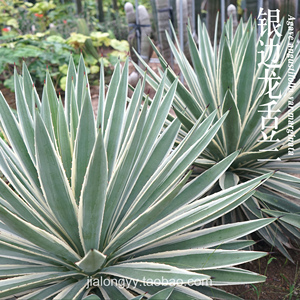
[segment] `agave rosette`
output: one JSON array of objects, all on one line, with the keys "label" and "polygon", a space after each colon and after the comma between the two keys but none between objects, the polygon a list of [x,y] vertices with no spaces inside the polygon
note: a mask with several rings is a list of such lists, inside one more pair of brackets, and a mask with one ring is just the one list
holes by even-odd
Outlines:
[{"label": "agave rosette", "polygon": [[[0,119],[10,147],[0,139],[0,167],[10,185],[0,180],[0,293],[1,299],[58,299],[169,299],[205,299],[215,297],[225,299],[240,299],[213,286],[262,282],[266,277],[234,266],[262,257],[266,253],[243,250],[254,242],[240,238],[271,223],[274,218],[256,220],[203,229],[201,227],[227,213],[248,199],[261,182],[269,178],[271,174],[265,174],[247,182],[207,196],[206,193],[224,173],[238,155],[236,151],[199,176],[187,183],[191,172],[187,169],[205,149],[224,122],[226,115],[215,121],[217,111],[213,111],[209,116],[198,120],[177,147],[173,148],[181,123],[177,118],[164,128],[177,85],[176,80],[164,96],[165,75],[149,107],[148,98],[144,99],[143,86],[139,81],[131,99],[127,99],[128,61],[121,72],[120,62],[116,66],[106,94],[105,89],[103,64],[101,68],[98,114],[95,119],[83,59],[81,58],[77,71],[71,58],[68,71],[64,106],[56,94],[48,73],[41,101],[33,86],[31,78],[24,64],[22,76],[14,73],[17,113],[15,117],[0,92]],[[211,280],[211,286],[192,285],[203,280]],[[124,289],[117,280],[127,280],[128,284]],[[156,285],[149,285],[149,280],[155,281]],[[178,279],[182,284],[174,286]]]},{"label": "agave rosette", "polygon": [[[177,62],[184,79],[184,84],[179,82],[173,105],[176,114],[183,124],[179,134],[179,141],[183,138],[203,112],[209,114],[219,107],[218,118],[230,109],[230,113],[213,139],[194,164],[205,170],[239,148],[240,152],[229,169],[222,175],[212,191],[227,188],[275,170],[274,176],[260,186],[255,194],[239,208],[223,218],[223,222],[259,218],[266,215],[275,216],[284,216],[288,222],[281,220],[259,231],[261,235],[266,241],[275,246],[287,257],[292,260],[285,247],[292,247],[291,240],[299,245],[300,200],[300,178],[294,175],[299,175],[300,164],[299,160],[300,156],[299,147],[300,103],[295,101],[300,91],[300,81],[290,84],[291,78],[298,73],[300,65],[300,44],[297,35],[293,40],[289,40],[289,34],[284,35],[281,41],[279,36],[274,37],[274,47],[268,46],[268,30],[257,40],[257,24],[250,18],[246,24],[240,22],[234,35],[231,17],[226,23],[217,48],[217,25],[215,31],[214,46],[212,46],[206,28],[199,19],[197,45],[189,28],[189,46],[192,62],[190,63],[182,52],[174,30],[175,44],[167,33],[170,47]],[[261,106],[270,102],[269,85],[264,83],[265,71],[276,80],[272,80],[273,86],[277,80],[278,85],[271,93],[277,96],[281,91],[281,96],[271,108],[271,118],[267,117],[268,111],[267,106]],[[163,69],[167,71],[166,92],[177,77],[177,76],[153,44]],[[153,88],[157,89],[164,73],[157,74],[148,67],[146,78]],[[277,57],[278,50],[280,67],[272,67],[271,61]],[[260,52],[264,52],[265,60],[261,63]],[[294,148],[293,155],[288,155],[289,147]],[[277,29],[281,34],[284,20]],[[289,59],[293,59],[293,70],[290,65]],[[296,214],[297,222],[292,221],[296,217],[289,214]],[[143,74],[142,68],[135,66]],[[262,127],[262,117],[266,126]],[[266,142],[262,134],[268,137]],[[145,62],[140,58],[141,62],[146,66]],[[276,142],[269,142],[271,138]],[[273,125],[278,121],[278,126]],[[272,131],[277,132],[273,136]]]}]

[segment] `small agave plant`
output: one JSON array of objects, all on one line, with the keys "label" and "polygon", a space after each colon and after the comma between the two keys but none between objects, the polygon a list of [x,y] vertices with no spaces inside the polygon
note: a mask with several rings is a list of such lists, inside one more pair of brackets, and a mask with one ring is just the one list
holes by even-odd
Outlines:
[{"label": "small agave plant", "polygon": [[252,196],[256,188],[271,175],[267,174],[246,182],[207,196],[209,190],[238,156],[238,152],[233,153],[202,174],[187,182],[191,173],[188,169],[195,159],[204,151],[221,126],[227,114],[214,122],[218,111],[213,111],[207,118],[202,115],[177,147],[173,148],[181,124],[178,118],[165,127],[165,123],[177,86],[176,80],[164,97],[165,75],[149,107],[149,98],[144,98],[144,86],[139,82],[131,99],[127,99],[128,61],[121,72],[121,65],[117,64],[106,94],[105,89],[103,64],[101,68],[98,114],[95,119],[83,58],[76,71],[72,58],[69,65],[64,106],[56,94],[48,73],[40,102],[25,64],[21,76],[14,72],[17,112],[15,116],[0,92],[0,121],[10,146],[0,139],[0,167],[9,184],[0,179],[0,299],[39,299],[213,299],[240,299],[213,286],[262,282],[266,277],[234,266],[262,257],[266,253],[243,250],[254,242],[240,238],[271,223],[275,218],[268,218],[225,225],[203,229],[204,225],[231,211]]},{"label": "small agave plant", "polygon": [[[299,136],[300,114],[300,104],[295,101],[292,108],[287,109],[290,99],[296,99],[300,92],[300,80],[290,89],[289,58],[288,51],[291,43],[287,33],[280,42],[279,36],[274,37],[274,47],[267,47],[268,31],[257,40],[257,27],[250,17],[246,24],[240,23],[234,35],[233,32],[232,19],[228,20],[224,27],[218,48],[217,44],[217,24],[215,33],[214,46],[212,46],[205,26],[198,20],[198,47],[189,28],[189,47],[192,60],[191,65],[180,49],[180,45],[173,30],[175,45],[168,35],[169,44],[185,81],[186,86],[179,81],[174,102],[174,110],[182,123],[179,140],[186,136],[201,114],[209,114],[220,106],[217,117],[221,117],[230,108],[230,113],[211,142],[201,154],[194,164],[204,170],[210,167],[238,149],[241,150],[228,170],[221,176],[211,192],[234,186],[239,182],[245,182],[258,176],[276,171],[273,177],[261,185],[248,201],[222,219],[223,223],[250,219],[251,220],[269,215],[278,217],[283,216],[279,221],[259,231],[264,240],[278,248],[287,258],[292,259],[285,247],[293,247],[291,241],[296,242],[300,246],[300,178],[293,176],[299,173],[300,167]],[[281,78],[273,94],[278,95],[281,91],[281,97],[274,106],[271,118],[269,118],[266,106],[261,106],[269,102],[269,85],[264,83],[264,76],[267,69]],[[157,49],[153,46],[161,62],[162,69],[167,70],[166,90],[168,90],[177,77]],[[292,44],[294,60],[293,73],[297,75],[300,65],[300,45],[297,34]],[[149,68],[146,78],[153,88],[157,89],[164,73],[158,75]],[[288,155],[289,142],[289,121],[293,122],[294,142],[294,155]],[[280,55],[281,68],[269,68],[270,61],[275,57],[278,46]],[[272,122],[278,122],[278,128],[272,139],[279,141],[274,143],[269,142],[273,127]],[[260,53],[264,51],[266,63],[260,64]],[[266,118],[265,129],[262,130],[262,117]],[[277,30],[281,33],[283,26],[283,20]],[[264,142],[263,134],[269,138]],[[136,66],[142,75],[144,71]]]}]

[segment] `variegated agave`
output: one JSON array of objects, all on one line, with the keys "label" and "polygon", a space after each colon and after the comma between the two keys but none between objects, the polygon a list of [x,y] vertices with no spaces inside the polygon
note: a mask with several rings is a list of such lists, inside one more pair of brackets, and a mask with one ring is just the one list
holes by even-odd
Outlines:
[{"label": "variegated agave", "polygon": [[[227,213],[248,199],[254,191],[270,174],[265,175],[211,195],[204,196],[237,157],[238,152],[233,153],[199,176],[187,183],[190,173],[187,169],[207,146],[224,121],[226,115],[214,122],[217,112],[213,111],[206,119],[203,114],[174,150],[173,145],[181,124],[176,118],[165,129],[164,124],[176,91],[177,81],[173,83],[167,94],[163,98],[165,76],[149,108],[148,99],[144,99],[143,86],[139,83],[131,99],[127,99],[128,62],[122,70],[117,64],[106,94],[105,90],[103,65],[101,69],[99,101],[97,120],[94,116],[84,62],[81,58],[77,71],[71,58],[67,78],[65,105],[57,97],[49,75],[46,79],[41,103],[24,64],[22,76],[14,73],[17,113],[15,117],[0,92],[0,120],[10,146],[0,140],[0,160],[1,170],[9,181],[9,186],[0,179],[0,299],[9,299],[103,299],[209,299],[213,297],[225,299],[240,299],[213,286],[259,282],[265,280],[264,276],[233,266],[264,256],[266,253],[242,250],[254,242],[239,238],[271,223],[273,218],[229,224],[202,230],[202,226]],[[211,282],[212,286],[203,286],[199,282]]]},{"label": "variegated agave", "polygon": [[[192,66],[181,50],[177,38],[174,44],[168,35],[169,44],[185,81],[187,88],[180,82],[177,88],[174,104],[174,109],[183,126],[179,136],[184,137],[202,113],[206,111],[207,115],[219,107],[219,118],[231,107],[230,113],[222,125],[220,130],[196,161],[195,165],[205,170],[237,149],[242,149],[228,171],[223,174],[211,191],[227,188],[269,172],[276,171],[273,177],[261,185],[253,196],[240,207],[223,218],[222,222],[238,221],[263,217],[267,215],[285,217],[258,232],[265,240],[276,247],[287,257],[292,260],[285,247],[292,247],[291,240],[299,245],[300,237],[300,179],[294,176],[300,169],[299,139],[300,111],[296,99],[300,91],[300,81],[296,81],[292,90],[289,83],[292,76],[298,73],[300,65],[300,44],[297,36],[290,42],[288,33],[280,40],[279,36],[274,37],[274,47],[267,46],[268,31],[257,40],[257,27],[250,17],[246,24],[240,23],[234,35],[231,19],[227,20],[217,47],[217,25],[215,31],[214,46],[212,46],[205,26],[198,22],[198,47],[196,44],[189,29],[189,45],[192,61]],[[265,104],[270,102],[269,86],[263,79],[266,70],[270,76],[275,77],[279,84],[272,94],[277,96],[281,91],[281,97],[273,107],[270,119]],[[167,71],[167,91],[177,77],[153,44],[161,63],[162,68]],[[156,90],[164,74],[158,75],[148,67],[147,80]],[[269,67],[271,61],[275,58],[279,47],[281,68]],[[289,68],[290,48],[293,48],[294,69]],[[294,155],[288,155],[289,142],[293,138]],[[269,138],[265,141],[262,135],[262,117],[266,120],[263,132]],[[266,63],[260,63],[260,54],[264,50]],[[279,142],[269,143],[273,131],[277,133],[271,139]],[[289,134],[292,122],[294,138]],[[283,21],[277,31],[282,32]],[[289,105],[289,100],[294,101],[294,105]],[[278,129],[273,127],[278,120]],[[144,71],[136,66],[142,75]],[[175,31],[172,36],[176,37]],[[272,85],[276,84],[274,79]]]}]

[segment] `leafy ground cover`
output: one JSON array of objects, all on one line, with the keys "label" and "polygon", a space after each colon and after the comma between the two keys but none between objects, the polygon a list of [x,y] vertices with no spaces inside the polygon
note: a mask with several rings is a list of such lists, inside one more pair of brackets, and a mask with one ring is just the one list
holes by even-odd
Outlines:
[{"label": "leafy ground cover", "polygon": [[[67,67],[70,53],[72,53],[74,61],[78,64],[81,51],[83,52],[86,64],[86,69],[92,80],[94,75],[99,73],[100,64],[99,61],[103,54],[108,54],[103,58],[107,76],[112,73],[113,66],[119,57],[124,60],[129,49],[128,44],[126,40],[118,40],[114,32],[113,28],[109,29],[98,22],[96,16],[96,4],[89,1],[84,1],[85,8],[84,13],[80,15],[76,15],[76,9],[74,3],[70,3],[62,4],[58,1],[41,1],[34,4],[25,1],[13,0],[0,2],[0,28],[1,32],[0,41],[0,68],[1,80],[7,88],[13,90],[13,72],[14,64],[20,69],[24,59],[37,87],[42,89],[47,67],[49,70],[56,88],[65,89]],[[122,38],[127,38],[124,34]],[[122,25],[125,26],[125,20]]]}]

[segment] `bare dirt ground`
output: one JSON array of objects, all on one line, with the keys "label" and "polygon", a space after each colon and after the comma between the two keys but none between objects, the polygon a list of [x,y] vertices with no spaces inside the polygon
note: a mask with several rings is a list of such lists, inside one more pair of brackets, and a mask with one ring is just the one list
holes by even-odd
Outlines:
[{"label": "bare dirt ground", "polygon": [[[277,251],[269,254],[263,258],[243,265],[242,268],[267,276],[266,282],[253,285],[252,284],[232,286],[222,288],[225,290],[246,300],[300,300],[300,251],[290,250],[290,253],[295,263],[289,261],[281,254]],[[257,245],[256,250],[264,251],[268,251],[269,246],[264,244],[260,245]]]}]

